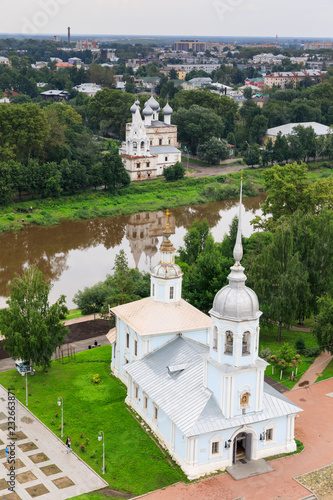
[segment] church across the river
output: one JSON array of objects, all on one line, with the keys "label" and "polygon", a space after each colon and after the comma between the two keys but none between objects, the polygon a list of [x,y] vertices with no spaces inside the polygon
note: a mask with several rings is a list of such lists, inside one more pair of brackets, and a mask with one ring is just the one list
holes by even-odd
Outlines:
[{"label": "church across the river", "polygon": [[131,108],[132,118],[132,122],[126,125],[126,139],[121,148],[120,152],[125,168],[128,172],[132,180],[155,178],[163,174],[163,170],[181,160],[181,153],[178,148],[177,135],[177,126],[171,123],[171,116],[173,111],[168,102],[163,109],[164,121],[159,121],[159,116],[160,108],[158,103],[152,95],[145,105],[143,111],[144,120],[142,119],[140,105],[139,101],[136,101]]}]

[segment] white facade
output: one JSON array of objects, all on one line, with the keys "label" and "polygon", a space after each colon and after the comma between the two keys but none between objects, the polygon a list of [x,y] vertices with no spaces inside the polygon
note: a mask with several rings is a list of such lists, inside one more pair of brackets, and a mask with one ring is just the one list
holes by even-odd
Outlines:
[{"label": "white facade", "polygon": [[164,122],[159,121],[159,114],[160,108],[158,103],[152,96],[145,104],[143,112],[144,119],[142,119],[140,105],[138,100],[131,108],[132,116],[132,122],[127,124],[126,129],[126,139],[121,148],[120,152],[125,168],[128,172],[132,180],[139,180],[153,178],[163,174],[163,170],[181,160],[181,153],[177,146],[177,127],[171,124],[171,115],[173,111],[168,103],[163,109]]},{"label": "white facade", "polygon": [[240,263],[242,256],[240,224],[234,251],[235,264],[232,266],[228,284],[217,293],[209,317],[181,299],[182,272],[173,260],[175,251],[169,239],[170,231],[167,224],[161,249],[160,261],[151,271],[151,293],[149,298],[112,308],[116,318],[116,334],[112,340],[113,354],[111,366],[112,372],[127,385],[128,391],[126,401],[147,423],[162,444],[187,475],[191,479],[223,469],[241,459],[252,460],[296,450],[294,431],[294,419],[300,409],[286,398],[264,382],[264,373],[267,363],[258,356],[260,311],[256,294],[245,286],[246,275]]}]

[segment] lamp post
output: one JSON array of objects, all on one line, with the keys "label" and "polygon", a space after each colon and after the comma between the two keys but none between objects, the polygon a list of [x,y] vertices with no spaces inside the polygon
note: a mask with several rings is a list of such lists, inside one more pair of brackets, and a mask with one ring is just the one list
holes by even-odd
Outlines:
[{"label": "lamp post", "polygon": [[[28,387],[27,376],[28,372],[25,372],[26,378],[26,406],[28,406]],[[23,376],[25,375],[23,374],[22,374]]]},{"label": "lamp post", "polygon": [[60,408],[61,406],[61,438],[63,438],[63,399],[62,397],[58,397],[58,399],[57,403]]},{"label": "lamp post", "polygon": [[98,440],[99,442],[102,441],[103,443],[103,464],[102,471],[104,476],[105,472],[105,453],[104,432],[102,431],[99,432]]}]

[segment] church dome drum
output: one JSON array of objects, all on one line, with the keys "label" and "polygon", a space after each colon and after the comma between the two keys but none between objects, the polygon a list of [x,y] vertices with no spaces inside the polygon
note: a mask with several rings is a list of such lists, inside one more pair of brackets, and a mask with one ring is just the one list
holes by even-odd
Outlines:
[{"label": "church dome drum", "polygon": [[215,316],[236,321],[250,320],[257,319],[260,315],[258,299],[256,293],[251,289],[247,287],[242,283],[243,286],[238,286],[231,282],[230,284],[225,286],[215,296],[212,309],[210,313]]}]

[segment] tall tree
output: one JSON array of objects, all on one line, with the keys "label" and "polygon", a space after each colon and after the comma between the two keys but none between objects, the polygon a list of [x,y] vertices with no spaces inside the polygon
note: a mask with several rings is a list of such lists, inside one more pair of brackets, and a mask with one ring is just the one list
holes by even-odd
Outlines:
[{"label": "tall tree", "polygon": [[300,307],[300,300],[304,309],[306,309],[310,296],[307,271],[294,249],[293,236],[291,229],[285,224],[278,227],[270,244],[264,248],[263,252],[254,259],[249,277],[249,281],[258,295],[260,304],[264,314],[264,319],[278,324],[278,341],[281,341],[281,332],[282,326],[289,327],[297,316],[297,312]]},{"label": "tall tree", "polygon": [[201,222],[197,217],[191,225],[189,229],[184,237],[184,246],[179,248],[179,252],[180,260],[190,265],[195,263],[200,253],[202,253],[205,247],[206,241],[210,233],[210,227],[208,222],[205,217]]},{"label": "tall tree", "polygon": [[67,312],[65,304],[65,297],[61,296],[53,305],[49,305],[48,298],[51,286],[45,282],[42,274],[36,267],[30,267],[20,276],[15,277],[9,287],[10,296],[7,301],[8,307],[2,310],[0,316],[0,329],[5,338],[4,343],[5,350],[15,359],[30,360],[31,366],[36,365],[45,368],[49,366],[51,358],[57,346],[61,346],[67,332],[61,320]]},{"label": "tall tree", "polygon": [[318,300],[319,312],[316,322],[313,327],[312,332],[317,338],[318,344],[322,351],[326,350],[333,354],[333,297],[329,295],[325,295]]}]

